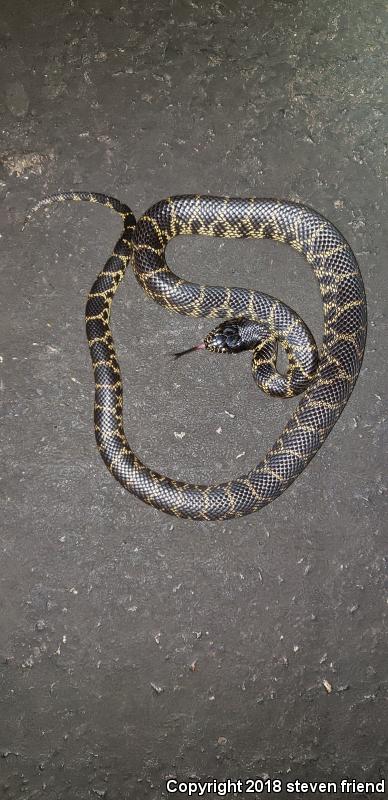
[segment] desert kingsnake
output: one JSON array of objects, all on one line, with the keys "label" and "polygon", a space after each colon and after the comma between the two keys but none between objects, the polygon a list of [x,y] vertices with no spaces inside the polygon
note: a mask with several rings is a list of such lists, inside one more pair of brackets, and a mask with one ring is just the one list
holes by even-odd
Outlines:
[{"label": "desert kingsnake", "polygon": [[[121,485],[152,506],[180,517],[204,520],[227,519],[256,511],[278,497],[303,470],[322,444],[342,412],[356,382],[362,361],[366,335],[366,302],[362,278],[352,250],[339,231],[327,220],[312,209],[297,203],[272,199],[218,197],[191,195],[171,197],[152,206],[137,222],[128,206],[106,195],[89,192],[63,192],[43,199],[31,211],[56,201],[81,200],[100,203],[117,211],[123,219],[124,230],[113,252],[91,289],[86,306],[86,329],[95,376],[95,429],[98,448],[108,468]],[[263,339],[254,353],[253,369],[265,392],[290,396],[307,389],[296,410],[275,443],[256,467],[239,478],[212,486],[196,485],[173,480],[146,467],[130,448],[123,428],[123,393],[119,368],[110,327],[111,302],[130,260],[140,285],[149,296],[168,309],[185,315],[242,319],[259,323]],[[200,285],[187,282],[172,273],[165,261],[165,247],[178,234],[196,234],[235,238],[267,238],[286,243],[305,256],[318,280],[324,308],[324,338],[318,363],[314,340],[295,312],[277,300],[254,290]],[[276,371],[276,342],[283,345],[289,357],[289,367],[285,378]]]}]

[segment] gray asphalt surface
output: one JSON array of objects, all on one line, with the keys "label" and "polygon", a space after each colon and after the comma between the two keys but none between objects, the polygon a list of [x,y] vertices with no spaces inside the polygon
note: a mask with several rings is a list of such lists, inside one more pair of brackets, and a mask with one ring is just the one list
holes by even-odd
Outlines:
[{"label": "gray asphalt surface", "polygon": [[[387,779],[387,648],[383,622],[386,611],[386,464],[383,449],[386,407],[387,100],[388,3],[318,0],[221,2],[84,0],[3,0],[0,23],[1,87],[1,355],[3,408],[1,489],[0,646],[0,795],[6,800],[33,799],[68,800],[166,797],[166,775],[183,779],[274,777],[283,780]],[[193,192],[283,197],[306,202],[331,219],[347,237],[358,258],[367,288],[369,328],[366,356],[355,392],[326,444],[301,477],[275,503],[254,516],[226,523],[200,523],[172,519],[129,496],[110,476],[96,450],[92,423],[93,383],[84,329],[84,305],[88,290],[120,232],[120,220],[106,210],[84,204],[53,207],[20,232],[25,213],[40,197],[61,187],[108,192],[129,203],[137,216],[164,195]],[[230,478],[254,466],[275,438],[295,405],[262,397],[251,380],[248,354],[230,359],[200,353],[175,363],[170,354],[203,338],[209,323],[168,314],[145,296],[130,273],[114,301],[113,326],[125,387],[127,436],[144,462],[175,477],[206,482]],[[169,244],[168,261],[179,274],[197,281],[258,287],[294,306],[320,341],[323,312],[318,289],[304,260],[289,249],[267,242],[238,242],[182,237]]]}]

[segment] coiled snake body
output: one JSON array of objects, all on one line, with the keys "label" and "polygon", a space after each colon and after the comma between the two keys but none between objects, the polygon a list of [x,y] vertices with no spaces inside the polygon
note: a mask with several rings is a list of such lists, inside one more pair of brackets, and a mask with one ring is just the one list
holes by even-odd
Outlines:
[{"label": "coiled snake body", "polygon": [[[366,336],[366,302],[362,278],[352,250],[339,231],[326,219],[311,209],[296,203],[271,199],[194,196],[190,195],[171,197],[152,206],[137,222],[128,206],[105,195],[88,192],[64,192],[41,200],[32,210],[61,200],[82,200],[99,203],[114,209],[123,217],[124,229],[114,251],[93,285],[86,306],[86,328],[95,377],[95,428],[97,444],[103,460],[121,485],[147,503],[176,516],[202,520],[226,519],[254,512],[278,497],[303,470],[322,444],[339,417],[353,389],[361,366]],[[191,484],[173,480],[146,467],[131,449],[123,428],[123,389],[110,326],[112,299],[130,261],[137,279],[148,295],[168,309],[185,315],[217,317],[257,326],[262,338],[254,347],[253,373],[265,392],[289,396],[305,390],[300,403],[279,437],[260,463],[248,473],[230,481],[208,486]],[[216,286],[202,286],[182,280],[169,269],[165,259],[165,247],[178,234],[195,234],[236,238],[267,238],[288,244],[306,257],[318,281],[324,307],[324,338],[318,362],[314,340],[295,312],[277,300],[254,290]],[[276,343],[283,345],[289,357],[289,369],[284,377],[276,371]],[[204,340],[209,349],[220,350],[218,332]]]}]

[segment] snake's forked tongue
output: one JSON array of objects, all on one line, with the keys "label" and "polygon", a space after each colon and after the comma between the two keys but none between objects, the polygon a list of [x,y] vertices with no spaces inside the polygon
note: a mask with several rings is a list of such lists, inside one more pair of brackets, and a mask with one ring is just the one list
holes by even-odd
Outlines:
[{"label": "snake's forked tongue", "polygon": [[182,351],[174,354],[174,357],[177,358],[181,357],[181,356],[191,352],[200,350],[205,349],[205,343],[203,342],[194,346]]}]

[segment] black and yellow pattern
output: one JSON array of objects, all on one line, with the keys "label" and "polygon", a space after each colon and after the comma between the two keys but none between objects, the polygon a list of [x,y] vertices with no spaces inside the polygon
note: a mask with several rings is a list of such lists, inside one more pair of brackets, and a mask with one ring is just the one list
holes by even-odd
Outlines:
[{"label": "black and yellow pattern", "polygon": [[[362,362],[366,336],[366,301],[362,278],[352,250],[339,231],[325,218],[301,204],[271,199],[194,196],[171,197],[152,206],[137,222],[129,208],[113,198],[91,192],[66,192],[44,198],[33,210],[57,201],[78,200],[101,203],[115,210],[122,216],[124,229],[114,251],[93,285],[86,305],[86,328],[95,377],[95,429],[98,448],[107,466],[121,485],[147,503],[175,516],[204,520],[227,519],[256,511],[278,497],[303,470],[322,444],[342,412],[355,384]],[[277,440],[261,462],[248,473],[234,480],[211,486],[195,485],[173,480],[146,467],[130,448],[123,427],[123,389],[110,327],[110,316],[112,299],[130,261],[137,279],[148,295],[168,309],[185,315],[244,319],[260,326],[263,338],[254,353],[252,372],[265,392],[288,397],[305,390],[298,407]],[[165,248],[173,236],[194,234],[235,238],[267,238],[286,243],[305,256],[318,280],[324,306],[324,338],[319,360],[313,337],[294,311],[277,300],[254,290],[216,286],[202,286],[185,281],[170,271],[165,259]],[[289,358],[289,367],[285,377],[276,372],[276,343],[284,346]]]}]

